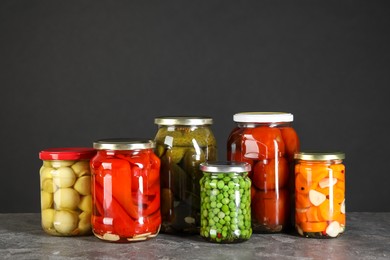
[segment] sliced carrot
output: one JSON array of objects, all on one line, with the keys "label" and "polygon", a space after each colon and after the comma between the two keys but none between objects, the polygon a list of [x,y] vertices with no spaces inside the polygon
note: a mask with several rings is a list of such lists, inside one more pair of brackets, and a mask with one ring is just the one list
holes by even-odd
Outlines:
[{"label": "sliced carrot", "polygon": [[311,205],[308,194],[300,193],[296,193],[295,199],[296,203],[296,208],[303,209],[309,208]]},{"label": "sliced carrot", "polygon": [[299,172],[296,176],[295,181],[295,189],[297,193],[300,193],[307,194],[311,188],[312,183],[310,182],[312,181],[308,181],[304,175],[300,173]]},{"label": "sliced carrot", "polygon": [[345,225],[346,221],[346,215],[341,213],[340,214],[336,214],[333,219],[333,220],[338,221],[341,225]]},{"label": "sliced carrot", "polygon": [[329,169],[326,164],[302,163],[300,165],[299,171],[308,181],[313,182],[318,182],[329,175]]},{"label": "sliced carrot", "polygon": [[335,187],[333,191],[333,200],[335,204],[341,204],[345,198],[345,194],[344,190],[337,187]]},{"label": "sliced carrot", "polygon": [[296,223],[307,222],[307,217],[306,213],[308,209],[307,208],[303,209],[296,208],[295,213]]},{"label": "sliced carrot", "polygon": [[328,224],[326,223],[328,222],[302,222],[300,225],[301,228],[303,232],[322,232],[326,230]]},{"label": "sliced carrot", "polygon": [[315,190],[327,196],[329,195],[329,187],[323,188],[322,189],[319,185]]},{"label": "sliced carrot", "polygon": [[319,217],[318,207],[315,207],[313,206],[309,208],[308,209],[306,212],[307,220],[313,222],[323,221],[322,220],[320,216]]},{"label": "sliced carrot", "polygon": [[336,215],[341,213],[341,208],[339,204],[338,203],[334,203],[330,201],[327,199],[318,207],[321,218],[326,221],[330,221],[333,220]]}]

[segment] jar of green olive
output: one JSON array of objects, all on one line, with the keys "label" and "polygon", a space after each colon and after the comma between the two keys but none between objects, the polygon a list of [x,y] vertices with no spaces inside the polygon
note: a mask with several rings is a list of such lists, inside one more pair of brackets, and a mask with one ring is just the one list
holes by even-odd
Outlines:
[{"label": "jar of green olive", "polygon": [[90,160],[96,153],[94,149],[90,148],[77,148],[52,148],[44,150],[39,153],[39,157],[43,162],[40,172],[41,215],[41,224],[44,231],[50,235],[61,236],[79,236],[92,234],[91,225],[92,200],[91,191],[91,181]]},{"label": "jar of green olive", "polygon": [[199,234],[200,222],[200,192],[199,181],[203,175],[199,168],[200,163],[207,161],[216,160],[217,154],[216,140],[211,129],[213,121],[211,117],[194,117],[182,116],[180,117],[161,117],[155,118],[155,122],[158,126],[158,130],[155,138],[156,146],[155,153],[161,160],[160,176],[161,192],[161,211],[162,221],[161,232],[175,234]]},{"label": "jar of green olive", "polygon": [[209,242],[224,243],[234,243],[246,241],[250,238],[252,233],[251,222],[251,181],[247,175],[251,168],[250,164],[245,162],[207,162],[201,164],[200,167],[204,174],[200,182],[201,192],[201,222],[200,235]]}]

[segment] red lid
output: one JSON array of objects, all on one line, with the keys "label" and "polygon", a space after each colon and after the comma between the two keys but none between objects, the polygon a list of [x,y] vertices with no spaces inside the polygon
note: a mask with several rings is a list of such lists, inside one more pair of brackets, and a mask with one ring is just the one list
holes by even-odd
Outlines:
[{"label": "red lid", "polygon": [[96,150],[92,148],[78,147],[70,147],[68,148],[51,148],[44,150],[39,153],[39,158],[43,160],[71,160],[86,159],[90,159],[96,154]]}]

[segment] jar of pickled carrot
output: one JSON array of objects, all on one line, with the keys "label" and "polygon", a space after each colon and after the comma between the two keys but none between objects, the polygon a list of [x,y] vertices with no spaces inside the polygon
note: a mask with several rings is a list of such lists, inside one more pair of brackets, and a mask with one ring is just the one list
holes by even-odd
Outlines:
[{"label": "jar of pickled carrot", "polygon": [[227,161],[236,161],[247,162],[252,165],[249,175],[252,181],[251,193],[252,201],[251,205],[252,217],[252,228],[254,233],[271,233],[280,232],[293,226],[293,215],[290,209],[293,208],[293,195],[294,191],[293,178],[294,153],[298,152],[300,144],[298,136],[292,125],[293,117],[292,113],[272,112],[248,112],[235,114],[233,118],[237,125],[231,132],[227,142]]},{"label": "jar of pickled carrot", "polygon": [[125,242],[142,241],[157,236],[161,225],[160,204],[160,182],[159,178],[160,162],[159,158],[153,152],[155,145],[152,140],[116,139],[97,140],[93,145],[97,152],[96,156],[91,160],[92,180],[92,200],[93,204],[92,219],[92,230],[95,236],[103,240],[115,242]]},{"label": "jar of pickled carrot", "polygon": [[41,224],[44,231],[50,235],[59,236],[78,236],[91,234],[91,225],[92,199],[90,186],[91,182],[90,160],[96,155],[95,149],[83,147],[67,147],[65,148],[51,148],[43,150],[39,153],[39,157],[43,162],[40,172],[41,204]]},{"label": "jar of pickled carrot", "polygon": [[199,182],[203,175],[199,167],[202,162],[209,161],[215,161],[217,157],[217,153],[216,140],[211,129],[213,121],[211,117],[203,117],[182,116],[180,117],[161,117],[155,118],[155,122],[158,126],[158,130],[155,137],[156,145],[156,153],[161,159],[161,203],[162,225],[161,232],[173,234],[199,234],[200,224],[200,186]]},{"label": "jar of pickled carrot", "polygon": [[345,206],[345,168],[343,161],[345,154],[341,152],[300,152],[295,155],[296,162],[295,169],[295,222],[296,230],[301,236],[315,238],[332,238],[337,237],[344,232],[346,223]]}]

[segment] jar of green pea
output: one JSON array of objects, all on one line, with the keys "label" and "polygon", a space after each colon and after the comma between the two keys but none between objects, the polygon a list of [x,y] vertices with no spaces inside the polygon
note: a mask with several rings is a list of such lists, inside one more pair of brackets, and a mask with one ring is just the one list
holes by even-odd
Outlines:
[{"label": "jar of green pea", "polygon": [[251,222],[251,207],[250,203],[251,199],[251,181],[247,175],[251,168],[250,164],[243,162],[205,162],[200,164],[200,168],[203,173],[203,176],[200,181],[201,195],[201,222],[200,235],[206,240],[210,242],[221,243],[236,243],[245,241],[250,238],[252,233]]}]

